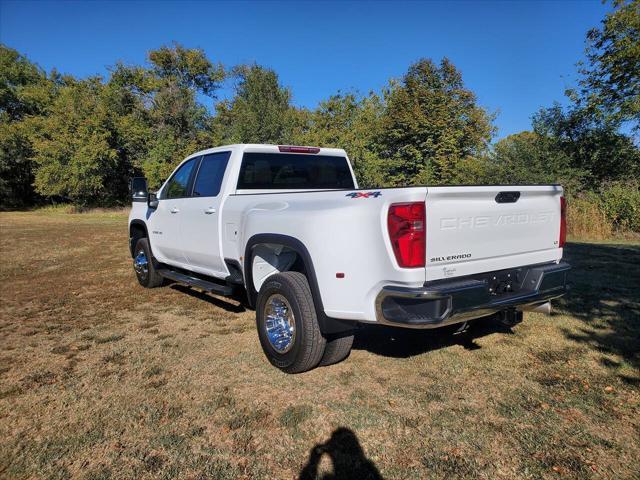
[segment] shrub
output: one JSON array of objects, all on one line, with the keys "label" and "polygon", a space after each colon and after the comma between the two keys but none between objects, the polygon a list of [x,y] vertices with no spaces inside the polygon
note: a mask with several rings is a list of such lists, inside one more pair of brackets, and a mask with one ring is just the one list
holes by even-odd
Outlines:
[{"label": "shrub", "polygon": [[607,216],[602,207],[602,203],[597,195],[590,193],[568,199],[567,223],[569,235],[583,239],[599,240],[603,240],[612,236],[613,232],[613,224]]},{"label": "shrub", "polygon": [[632,180],[611,182],[603,184],[597,192],[586,192],[568,199],[568,229],[571,236],[585,239],[602,240],[613,237],[615,233],[622,234],[630,232],[640,233],[640,184],[636,179]]},{"label": "shrub", "polygon": [[600,190],[603,209],[610,221],[620,230],[630,230],[634,232],[640,232],[640,183],[636,180],[611,182],[604,185]]}]

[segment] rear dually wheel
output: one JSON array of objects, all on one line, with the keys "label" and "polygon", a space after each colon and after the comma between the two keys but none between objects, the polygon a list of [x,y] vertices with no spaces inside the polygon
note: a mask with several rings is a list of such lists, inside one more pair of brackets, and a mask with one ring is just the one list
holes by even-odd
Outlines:
[{"label": "rear dually wheel", "polygon": [[301,272],[285,272],[272,275],[264,282],[258,294],[256,309],[256,321],[260,343],[267,358],[276,367],[287,373],[301,373],[315,368],[320,362],[325,350],[325,339],[320,331],[312,296],[307,279]]}]

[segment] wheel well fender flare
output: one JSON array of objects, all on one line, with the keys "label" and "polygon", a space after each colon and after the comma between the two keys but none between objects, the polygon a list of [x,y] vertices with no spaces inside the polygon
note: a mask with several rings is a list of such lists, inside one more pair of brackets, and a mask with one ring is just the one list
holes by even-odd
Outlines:
[{"label": "wheel well fender flare", "polygon": [[250,306],[255,308],[258,293],[255,289],[252,274],[252,260],[254,247],[261,244],[275,244],[282,245],[294,251],[301,259],[305,268],[305,272],[310,288],[320,328],[323,334],[327,334],[338,333],[351,330],[354,328],[353,322],[330,318],[326,316],[312,259],[306,246],[297,238],[282,234],[268,233],[256,234],[249,239],[245,247],[244,266],[244,272],[245,286]]},{"label": "wheel well fender flare", "polygon": [[[145,222],[141,220],[135,219],[130,222],[129,227],[129,234],[130,252],[132,257],[134,256],[135,242],[135,238],[133,234],[133,230],[139,228],[143,230],[144,234],[141,238],[149,238],[148,230]],[[150,250],[151,248],[150,244],[149,246]]]}]

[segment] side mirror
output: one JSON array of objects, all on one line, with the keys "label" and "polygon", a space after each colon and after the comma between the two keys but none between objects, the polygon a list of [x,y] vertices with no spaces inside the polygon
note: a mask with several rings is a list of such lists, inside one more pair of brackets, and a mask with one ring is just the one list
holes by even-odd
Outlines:
[{"label": "side mirror", "polygon": [[146,179],[143,177],[135,177],[131,179],[130,186],[130,191],[133,201],[145,201],[147,198],[148,192]]},{"label": "side mirror", "polygon": [[147,199],[147,203],[148,207],[152,209],[156,209],[158,207],[159,203],[156,193],[148,193]]}]

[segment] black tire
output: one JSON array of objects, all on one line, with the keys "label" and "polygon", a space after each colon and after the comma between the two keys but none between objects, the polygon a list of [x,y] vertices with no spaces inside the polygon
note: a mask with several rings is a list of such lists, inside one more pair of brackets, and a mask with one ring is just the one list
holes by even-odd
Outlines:
[{"label": "black tire", "polygon": [[340,362],[348,357],[352,348],[354,337],[354,333],[352,332],[349,334],[342,334],[342,336],[327,339],[325,351],[321,360],[318,366],[328,366]]},{"label": "black tire", "polygon": [[[142,238],[137,241],[134,252],[134,268],[139,284],[146,288],[153,288],[161,286],[164,279],[157,272],[157,263],[151,254],[151,250],[147,238]],[[147,261],[147,267],[145,272],[143,269],[136,269],[136,260],[141,253],[143,253]]]},{"label": "black tire", "polygon": [[[264,352],[271,364],[287,373],[301,373],[315,368],[319,363],[325,350],[325,339],[319,329],[314,303],[307,279],[304,275],[298,272],[285,272],[269,276],[263,284],[258,294],[256,308],[256,320],[259,339]],[[267,302],[280,297],[284,297],[293,314],[294,336],[286,351],[280,353],[270,341],[267,333],[266,316]]]}]

